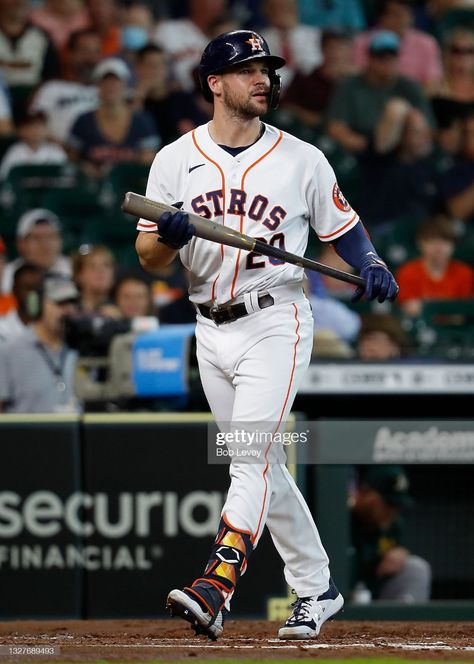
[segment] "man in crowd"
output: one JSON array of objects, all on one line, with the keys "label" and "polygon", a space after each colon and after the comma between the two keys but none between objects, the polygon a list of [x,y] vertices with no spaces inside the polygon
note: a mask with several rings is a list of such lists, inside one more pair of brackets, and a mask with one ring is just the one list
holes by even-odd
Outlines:
[{"label": "man in crowd", "polygon": [[37,299],[37,311],[36,320],[21,334],[0,344],[0,412],[32,413],[77,412],[78,407],[74,394],[74,386],[76,366],[76,353],[65,344],[65,326],[66,318],[74,313],[79,293],[72,281],[61,277],[50,276],[45,278],[36,293]]},{"label": "man in crowd", "polygon": [[392,105],[402,99],[409,103],[411,107],[419,109],[432,122],[432,113],[427,100],[418,83],[398,74],[398,59],[400,40],[396,33],[388,31],[377,31],[372,36],[369,43],[367,68],[361,73],[344,79],[337,88],[328,112],[328,132],[333,139],[349,152],[360,153],[364,152],[374,140],[381,142],[385,141],[385,135],[393,131],[391,120]]},{"label": "man in crowd", "polygon": [[30,263],[39,267],[46,271],[50,271],[65,276],[70,276],[71,268],[69,259],[61,254],[62,244],[59,219],[52,211],[38,208],[27,212],[20,217],[16,228],[17,246],[19,257],[8,264],[4,270],[2,288],[3,292],[9,292],[12,288],[14,272],[25,263]]}]

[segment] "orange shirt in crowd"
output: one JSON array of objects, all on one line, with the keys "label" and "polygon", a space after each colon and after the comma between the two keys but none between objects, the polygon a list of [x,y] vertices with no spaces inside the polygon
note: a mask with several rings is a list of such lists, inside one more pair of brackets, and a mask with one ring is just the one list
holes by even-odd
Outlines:
[{"label": "orange shirt in crowd", "polygon": [[427,272],[422,257],[408,262],[399,269],[396,276],[400,289],[398,299],[400,303],[414,299],[459,299],[474,296],[474,271],[466,264],[455,260],[451,260],[442,279],[436,280]]},{"label": "orange shirt in crowd", "polygon": [[4,294],[0,293],[0,316],[6,315],[12,310],[16,309],[16,300],[12,294]]}]

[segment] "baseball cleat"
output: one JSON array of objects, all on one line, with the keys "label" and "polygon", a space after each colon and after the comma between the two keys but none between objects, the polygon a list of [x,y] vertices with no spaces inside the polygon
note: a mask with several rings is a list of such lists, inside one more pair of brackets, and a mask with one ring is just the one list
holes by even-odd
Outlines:
[{"label": "baseball cleat", "polygon": [[278,635],[280,639],[310,639],[318,636],[322,626],[327,620],[333,616],[343,607],[344,600],[331,578],[329,584],[329,589],[324,593],[317,597],[315,596],[298,598],[292,605],[294,608],[292,614],[288,619],[283,627],[279,631]]},{"label": "baseball cleat", "polygon": [[190,588],[185,588],[184,590],[174,589],[168,594],[166,607],[171,616],[178,616],[191,623],[192,628],[197,635],[204,634],[212,640],[216,640],[223,634],[224,614],[224,610],[216,606],[215,610],[210,606],[217,603],[208,601],[213,599],[212,595],[216,593],[216,589],[212,587],[208,588],[200,584]]}]

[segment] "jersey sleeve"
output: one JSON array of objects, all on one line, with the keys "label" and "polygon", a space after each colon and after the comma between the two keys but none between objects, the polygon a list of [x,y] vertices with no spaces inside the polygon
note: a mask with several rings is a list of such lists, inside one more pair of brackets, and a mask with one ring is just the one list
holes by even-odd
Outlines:
[{"label": "jersey sleeve", "polygon": [[331,242],[344,234],[358,223],[359,217],[345,198],[338,185],[334,171],[325,156],[321,155],[314,172],[308,191],[309,198],[308,202],[311,216],[310,223],[320,239],[325,242]]},{"label": "jersey sleeve", "polygon": [[[170,204],[176,203],[176,199],[172,193],[173,189],[170,180],[170,171],[173,171],[169,164],[166,166],[163,154],[166,150],[166,147],[156,155],[150,169],[146,190],[146,197],[158,201]],[[142,218],[137,221],[137,230],[147,232],[156,232],[158,228],[156,223]]]}]

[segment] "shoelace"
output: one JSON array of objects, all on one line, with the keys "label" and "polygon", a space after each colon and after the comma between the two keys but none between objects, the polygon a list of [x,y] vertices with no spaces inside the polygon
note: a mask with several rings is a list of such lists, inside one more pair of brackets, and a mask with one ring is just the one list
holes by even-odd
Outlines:
[{"label": "shoelace", "polygon": [[288,625],[296,622],[306,622],[312,619],[311,611],[313,599],[312,597],[307,597],[305,598],[299,598],[293,603],[291,605],[294,609],[292,614],[288,621]]}]

